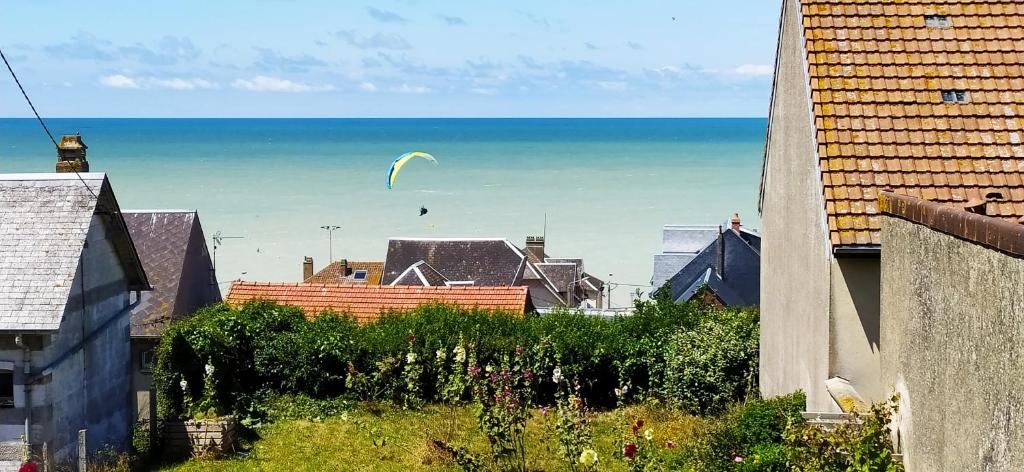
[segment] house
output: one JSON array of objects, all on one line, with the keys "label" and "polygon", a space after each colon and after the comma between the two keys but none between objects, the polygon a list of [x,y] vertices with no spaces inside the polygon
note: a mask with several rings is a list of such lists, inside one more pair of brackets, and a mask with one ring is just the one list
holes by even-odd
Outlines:
[{"label": "house", "polygon": [[878,208],[882,214],[881,242],[884,248],[881,259],[881,356],[883,389],[899,393],[899,408],[893,423],[907,471],[942,471],[1019,470],[1024,456],[1020,446],[1024,440],[1024,425],[1013,420],[1024,408],[1024,364],[1018,361],[1024,354],[1024,303],[1020,294],[1024,283],[1024,224],[975,213],[948,205],[898,194],[882,192]]},{"label": "house", "polygon": [[[133,306],[129,293],[150,290],[149,281],[107,177],[101,173],[59,173],[51,174],[0,174],[0,371],[0,461],[21,460],[22,437],[38,453],[44,443],[56,463],[72,463],[78,459],[78,431],[85,430],[87,450],[90,454],[105,446],[124,448],[133,424],[129,330]],[[61,144],[72,143],[80,164],[84,162],[84,147],[79,136],[65,137]],[[84,168],[72,157],[57,169],[71,171]]]},{"label": "house", "polygon": [[703,302],[722,307],[730,306],[737,307],[758,306],[760,298],[760,235],[743,227],[738,215],[734,215],[727,229],[715,228],[715,238],[704,246],[675,274],[669,279],[666,286],[661,288],[669,291],[671,298],[677,302],[682,302],[700,298]]},{"label": "house", "polygon": [[712,242],[716,240],[720,232],[720,226],[664,225],[663,230],[662,253],[654,255],[654,266],[651,281],[652,290],[656,290],[660,288],[681,270]]},{"label": "house", "polygon": [[760,196],[762,232],[760,391],[770,397],[802,389],[807,393],[809,411],[839,411],[824,384],[830,378],[843,378],[867,401],[883,400],[891,394],[881,380],[880,355],[885,350],[880,331],[880,259],[885,252],[878,198],[882,189],[1012,221],[1024,216],[1024,154],[1020,116],[1024,91],[1021,68],[1024,46],[1019,36],[1024,10],[1017,1],[952,0],[939,3],[864,2],[857,0],[784,0]]},{"label": "house", "polygon": [[150,419],[150,390],[153,386],[152,371],[155,360],[155,349],[162,334],[171,321],[189,316],[200,308],[221,302],[221,296],[203,231],[197,212],[193,210],[124,210],[122,214],[152,287],[151,291],[142,294],[131,313],[132,375],[134,410],[138,419]]},{"label": "house", "polygon": [[235,281],[232,285],[226,300],[228,304],[236,307],[255,300],[263,300],[300,307],[310,318],[326,311],[353,315],[359,323],[371,322],[379,318],[382,314],[412,310],[426,304],[439,303],[455,305],[463,308],[502,311],[517,314],[523,314],[532,310],[526,287],[430,286],[376,286],[349,284],[274,283]]},{"label": "house", "polygon": [[319,284],[341,284],[350,283],[370,285],[380,285],[384,266],[384,262],[368,262],[350,261],[346,259],[332,262],[318,272],[314,273],[312,257],[305,257],[303,264],[303,282]]},{"label": "house", "polygon": [[528,286],[532,305],[539,309],[558,307],[583,308],[599,306],[604,285],[602,281],[586,273],[581,259],[551,258],[544,251],[544,237],[529,237],[524,251],[504,238],[458,238],[436,239],[390,238],[381,284],[400,286],[486,286],[493,287]]}]

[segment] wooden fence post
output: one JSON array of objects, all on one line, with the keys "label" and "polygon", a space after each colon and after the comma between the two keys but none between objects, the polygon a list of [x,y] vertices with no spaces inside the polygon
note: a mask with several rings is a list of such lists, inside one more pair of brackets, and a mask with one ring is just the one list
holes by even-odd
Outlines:
[{"label": "wooden fence post", "polygon": [[83,429],[79,430],[78,437],[78,472],[87,472],[87,459],[86,436],[86,431],[87,430]]}]

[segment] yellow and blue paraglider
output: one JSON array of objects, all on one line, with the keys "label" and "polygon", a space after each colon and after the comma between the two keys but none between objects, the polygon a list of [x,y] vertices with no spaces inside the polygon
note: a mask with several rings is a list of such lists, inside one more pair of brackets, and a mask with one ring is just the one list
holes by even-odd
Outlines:
[{"label": "yellow and blue paraglider", "polygon": [[397,174],[404,165],[414,158],[420,157],[430,161],[435,165],[439,165],[437,161],[432,155],[424,152],[414,151],[399,156],[392,164],[389,170],[387,180],[387,189],[391,189],[397,177]]}]

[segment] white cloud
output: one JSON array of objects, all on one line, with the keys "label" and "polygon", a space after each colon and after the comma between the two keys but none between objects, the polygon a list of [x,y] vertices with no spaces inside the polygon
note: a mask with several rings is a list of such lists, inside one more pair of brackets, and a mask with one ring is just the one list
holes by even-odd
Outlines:
[{"label": "white cloud", "polygon": [[127,88],[136,89],[141,88],[137,81],[130,77],[119,74],[101,77],[99,81],[102,85],[113,88]]},{"label": "white cloud", "polygon": [[166,79],[151,79],[149,82],[155,87],[172,89],[177,90],[186,90],[207,89],[214,88],[215,84],[203,79],[193,78],[194,79],[172,78]]},{"label": "white cloud", "polygon": [[359,89],[366,92],[375,92],[377,91],[377,87],[371,82],[363,82],[359,85]]},{"label": "white cloud", "polygon": [[623,91],[628,89],[628,83],[624,81],[597,81],[593,84],[602,90],[611,91]]},{"label": "white cloud", "polygon": [[112,88],[145,89],[161,89],[184,90],[209,89],[216,87],[216,84],[204,79],[196,78],[181,78],[131,77],[121,74],[105,76],[99,79],[100,84]]},{"label": "white cloud", "polygon": [[745,76],[769,76],[774,73],[774,69],[772,66],[763,64],[746,64],[738,67],[733,70],[734,73]]},{"label": "white cloud", "polygon": [[327,84],[309,84],[280,78],[265,76],[256,76],[248,79],[238,79],[231,83],[234,88],[250,91],[285,92],[317,92],[334,90],[334,86]]},{"label": "white cloud", "polygon": [[392,88],[391,90],[398,93],[417,94],[426,94],[432,92],[432,89],[424,86],[411,86],[408,84],[402,84],[401,86]]},{"label": "white cloud", "polygon": [[472,94],[483,95],[493,95],[497,94],[497,90],[493,88],[471,88],[470,91]]}]

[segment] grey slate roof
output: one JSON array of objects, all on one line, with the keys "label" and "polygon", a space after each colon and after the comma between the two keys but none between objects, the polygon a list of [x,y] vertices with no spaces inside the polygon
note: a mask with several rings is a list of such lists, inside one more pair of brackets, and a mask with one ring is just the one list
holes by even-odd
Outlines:
[{"label": "grey slate roof", "polygon": [[518,285],[522,278],[527,258],[524,253],[505,239],[406,239],[396,238],[390,239],[385,264],[382,284],[390,285],[411,266],[420,261],[424,261],[448,280],[454,282],[473,282],[478,286],[509,286]]},{"label": "grey slate roof", "polygon": [[169,210],[139,211],[127,210],[122,213],[154,290],[142,296],[139,303],[133,310],[131,322],[131,335],[136,337],[159,336],[171,321],[189,315],[201,307],[221,301],[220,293],[212,274],[212,263],[205,245],[205,239],[196,210]]},{"label": "grey slate roof", "polygon": [[706,286],[717,294],[720,299],[730,306],[759,306],[760,294],[760,252],[760,236],[756,233],[745,231],[736,232],[726,228],[722,233],[721,243],[724,244],[724,274],[720,267],[718,240],[711,242],[691,261],[669,280],[672,299],[679,301],[688,301],[701,286]]},{"label": "grey slate roof", "polygon": [[578,279],[577,274],[578,267],[575,263],[569,262],[547,262],[533,265],[554,285],[554,289],[560,293],[570,291]]},{"label": "grey slate roof", "polygon": [[667,225],[663,228],[663,243],[662,254],[655,255],[651,284],[654,289],[660,288],[674,275],[696,257],[698,253],[717,237],[718,231],[718,226],[703,226]]},{"label": "grey slate roof", "polygon": [[442,287],[447,285],[448,279],[424,261],[418,261],[405,271],[394,281],[389,285],[404,286],[431,286]]},{"label": "grey slate roof", "polygon": [[129,290],[148,290],[149,284],[106,176],[101,173],[81,173],[81,181],[77,174],[0,174],[0,330],[57,330],[60,324],[94,214],[99,215],[125,271]]}]

